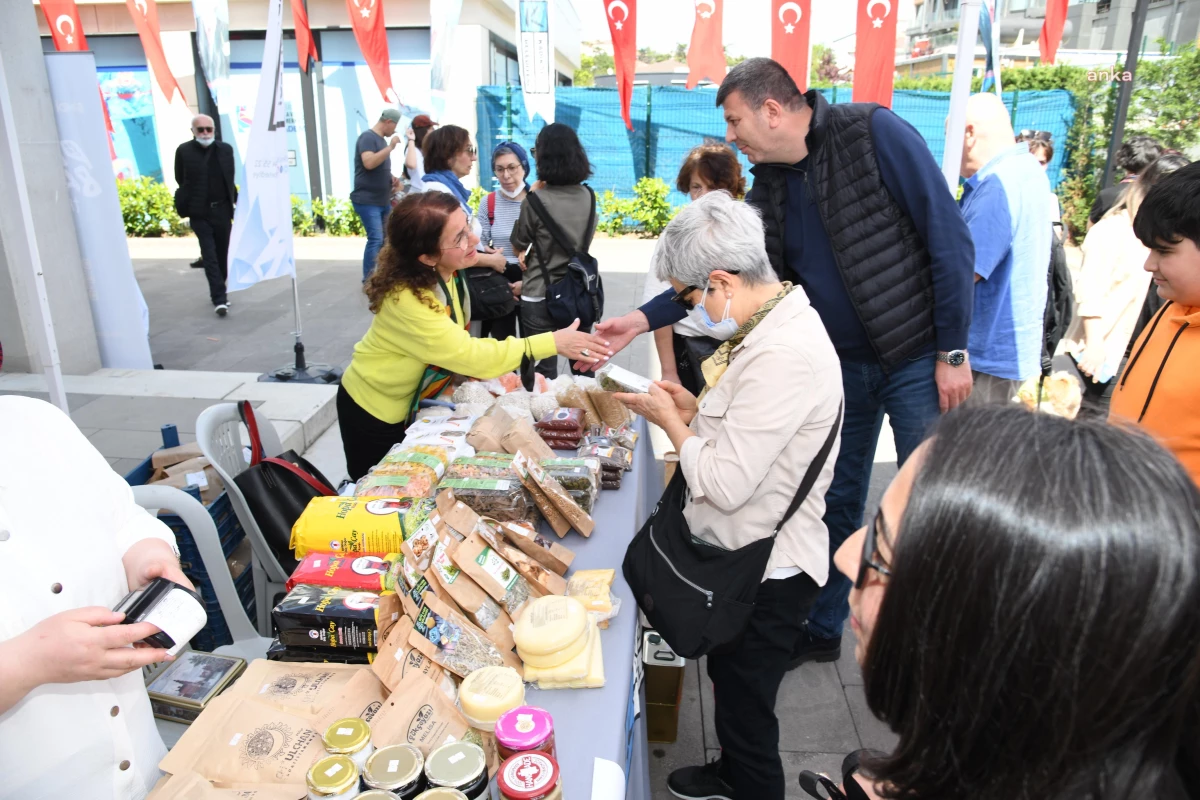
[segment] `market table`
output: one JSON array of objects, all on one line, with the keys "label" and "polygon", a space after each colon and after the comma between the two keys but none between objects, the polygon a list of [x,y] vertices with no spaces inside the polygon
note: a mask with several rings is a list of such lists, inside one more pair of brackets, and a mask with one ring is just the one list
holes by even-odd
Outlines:
[{"label": "market table", "polygon": [[541,690],[528,686],[526,702],[547,709],[555,720],[557,753],[563,779],[564,797],[576,800],[591,797],[594,758],[604,758],[623,768],[626,778],[625,796],[631,800],[648,800],[650,792],[644,699],[642,695],[641,634],[636,603],[620,569],[628,543],[649,516],[663,491],[662,467],[655,459],[645,420],[639,417],[636,424],[640,437],[635,451],[633,471],[625,474],[620,490],[602,491],[594,509],[595,531],[589,539],[570,532],[562,543],[577,553],[571,570],[612,568],[617,571],[612,591],[621,601],[620,613],[601,634],[606,683],[602,689]]}]

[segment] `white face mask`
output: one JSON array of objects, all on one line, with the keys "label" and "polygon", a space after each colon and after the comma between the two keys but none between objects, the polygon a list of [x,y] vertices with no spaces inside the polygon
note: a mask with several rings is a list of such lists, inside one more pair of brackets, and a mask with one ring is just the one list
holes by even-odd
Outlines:
[{"label": "white face mask", "polygon": [[209,147],[215,141],[215,137],[210,135],[211,136],[196,136],[194,140],[203,147]]},{"label": "white face mask", "polygon": [[701,302],[697,303],[688,313],[692,320],[705,331],[707,336],[722,341],[727,341],[736,333],[740,326],[735,319],[730,316],[732,297],[727,298],[722,318],[718,323],[712,321],[703,302],[708,298],[709,287],[711,283],[711,278],[704,288]]},{"label": "white face mask", "polygon": [[506,197],[511,200],[515,200],[519,196],[525,191],[525,186],[523,183],[518,186],[516,190],[512,192],[506,189],[501,184],[499,187],[500,192]]}]

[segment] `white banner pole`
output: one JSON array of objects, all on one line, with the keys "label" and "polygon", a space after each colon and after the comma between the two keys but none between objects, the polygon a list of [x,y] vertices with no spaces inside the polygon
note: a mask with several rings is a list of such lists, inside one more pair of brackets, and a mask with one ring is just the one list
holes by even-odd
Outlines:
[{"label": "white banner pole", "polygon": [[[65,413],[69,413],[69,409],[44,278],[35,232],[14,120],[14,116],[3,61],[0,59],[0,122],[3,126],[3,138],[0,142],[0,184],[6,183],[14,191],[23,224],[15,231],[18,240],[10,252],[27,262],[31,279],[28,283],[28,301],[38,319],[37,342],[51,401]],[[19,264],[11,264],[15,271],[20,269]]]},{"label": "white banner pole", "polygon": [[946,130],[946,139],[942,167],[944,176],[952,193],[957,193],[960,176],[964,132],[966,123],[966,105],[971,92],[979,18],[982,0],[963,0],[960,9],[960,25],[954,74],[950,100],[950,109]]}]

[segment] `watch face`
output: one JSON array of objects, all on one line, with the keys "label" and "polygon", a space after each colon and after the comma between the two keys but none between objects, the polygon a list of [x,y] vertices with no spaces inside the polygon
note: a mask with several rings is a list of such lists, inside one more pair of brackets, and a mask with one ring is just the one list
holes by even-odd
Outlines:
[{"label": "watch face", "polygon": [[954,351],[949,354],[948,362],[953,366],[961,366],[965,361],[965,354],[961,351]]}]

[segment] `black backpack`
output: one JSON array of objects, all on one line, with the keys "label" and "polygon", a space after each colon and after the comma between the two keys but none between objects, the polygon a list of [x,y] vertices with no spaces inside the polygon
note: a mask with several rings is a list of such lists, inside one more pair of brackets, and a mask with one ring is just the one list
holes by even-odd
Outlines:
[{"label": "black backpack", "polygon": [[[513,295],[511,285],[505,276],[490,267],[472,267],[464,270],[471,306],[471,317],[473,321],[482,321],[499,319],[510,315],[517,307],[517,300]],[[489,223],[494,225],[495,205],[495,192],[491,192],[486,198]]]},{"label": "black backpack", "polygon": [[1052,241],[1048,274],[1048,290],[1044,318],[1044,344],[1041,362],[1043,376],[1049,376],[1052,369],[1052,360],[1059,344],[1066,334],[1073,320],[1073,290],[1064,247],[1057,231],[1052,229]]},{"label": "black backpack", "polygon": [[546,311],[557,326],[564,327],[570,325],[577,317],[580,321],[580,330],[588,331],[602,318],[604,303],[604,292],[597,261],[587,253],[594,235],[596,220],[595,192],[585,185],[591,198],[591,209],[585,239],[577,248],[571,244],[560,226],[552,217],[536,193],[530,193],[527,199],[559,248],[569,255],[566,277],[554,283],[550,283],[548,261],[534,239],[536,253],[546,284]]}]

